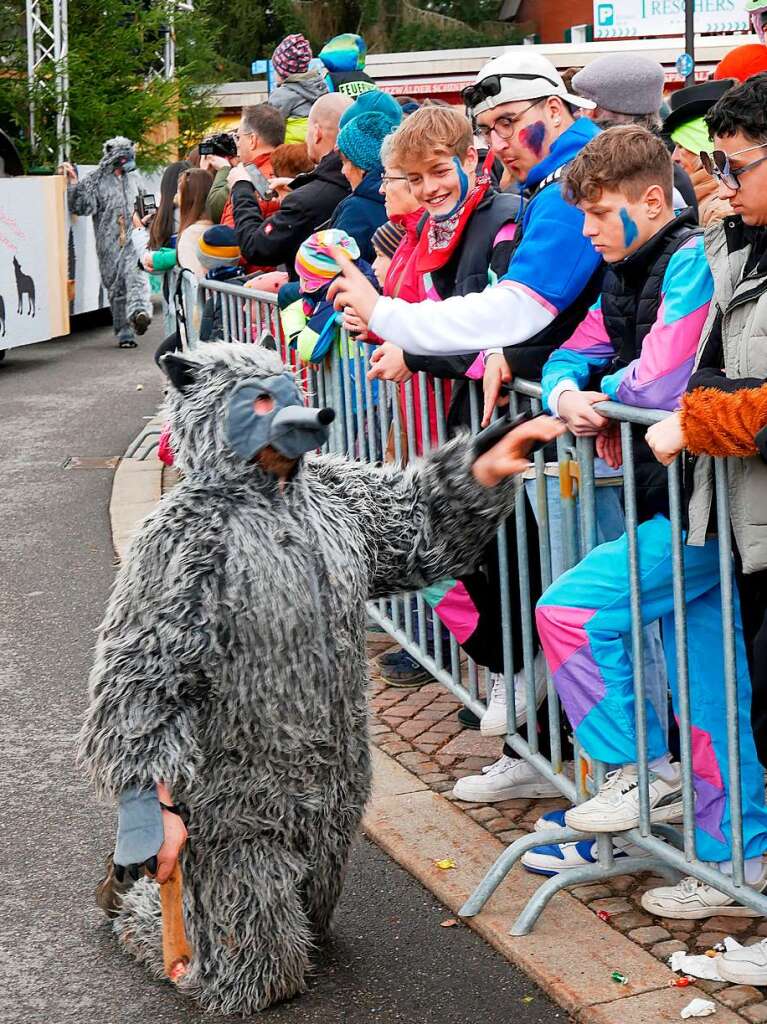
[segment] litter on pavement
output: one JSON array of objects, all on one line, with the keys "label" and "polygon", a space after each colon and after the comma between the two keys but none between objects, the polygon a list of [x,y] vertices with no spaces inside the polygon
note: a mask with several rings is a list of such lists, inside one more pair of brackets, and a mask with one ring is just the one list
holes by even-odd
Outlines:
[{"label": "litter on pavement", "polygon": [[716,1013],[716,1007],[713,1002],[699,998],[695,998],[681,1011],[680,1017],[684,1019],[695,1017],[704,1017]]}]

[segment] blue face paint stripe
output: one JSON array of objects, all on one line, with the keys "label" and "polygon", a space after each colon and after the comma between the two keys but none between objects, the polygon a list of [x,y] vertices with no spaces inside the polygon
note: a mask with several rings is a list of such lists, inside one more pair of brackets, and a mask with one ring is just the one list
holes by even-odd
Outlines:
[{"label": "blue face paint stripe", "polygon": [[464,202],[468,194],[469,188],[469,178],[464,169],[458,157],[456,155],[451,159],[455,167],[458,178],[460,190],[458,200],[452,209],[447,213],[434,218],[435,220],[440,221],[446,220],[454,215]]},{"label": "blue face paint stripe", "polygon": [[620,218],[623,226],[625,246],[630,247],[636,239],[638,235],[638,229],[636,224],[630,216],[628,212],[625,208],[621,208],[620,213]]}]

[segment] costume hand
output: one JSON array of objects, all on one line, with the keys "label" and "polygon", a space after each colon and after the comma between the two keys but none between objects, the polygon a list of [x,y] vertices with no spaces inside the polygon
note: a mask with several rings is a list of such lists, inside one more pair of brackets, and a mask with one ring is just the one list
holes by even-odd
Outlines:
[{"label": "costume hand", "polygon": [[410,379],[413,374],[405,364],[403,351],[393,344],[387,342],[378,346],[371,355],[371,368],[368,373],[368,379],[380,379],[402,383]]},{"label": "costume hand", "polygon": [[593,408],[594,404],[609,400],[608,396],[597,392],[572,390],[563,392],[560,396],[558,404],[558,415],[566,424],[568,429],[577,436],[595,436],[608,425],[608,420]]},{"label": "costume hand", "polygon": [[508,404],[508,396],[501,396],[500,392],[503,385],[512,382],[512,372],[502,354],[495,353],[488,356],[486,360],[483,381],[484,405],[481,426],[486,427],[491,421],[493,411],[496,406],[504,406]]},{"label": "costume hand", "polygon": [[68,162],[64,162],[59,165],[58,172],[67,176],[69,183],[76,184],[78,180],[78,175],[76,170],[72,164]]},{"label": "costume hand", "polygon": [[605,461],[610,468],[619,469],[622,465],[622,449],[620,425],[617,421],[610,421],[607,427],[596,436],[595,446],[597,455]]},{"label": "costume hand", "polygon": [[239,164],[231,168],[227,177],[227,182],[230,188],[232,188],[234,184],[240,181],[252,182],[243,164]]},{"label": "costume hand", "polygon": [[153,259],[153,252],[146,251],[142,258],[142,264],[146,270],[150,272],[154,270]]},{"label": "costume hand", "polygon": [[527,470],[530,464],[529,453],[536,442],[548,443],[564,433],[566,428],[562,422],[549,416],[541,416],[528,421],[511,431],[474,462],[472,469],[474,477],[484,487],[494,487],[504,479]]},{"label": "costume hand", "polygon": [[646,440],[656,459],[663,465],[670,465],[676,457],[684,448],[684,438],[680,415],[678,412],[651,426],[646,433]]},{"label": "costume hand", "polygon": [[367,324],[371,321],[375,306],[379,298],[378,292],[353,263],[345,251],[337,247],[331,247],[331,254],[341,268],[341,272],[331,284],[328,293],[328,299],[333,302],[336,309],[341,310],[348,306]]}]

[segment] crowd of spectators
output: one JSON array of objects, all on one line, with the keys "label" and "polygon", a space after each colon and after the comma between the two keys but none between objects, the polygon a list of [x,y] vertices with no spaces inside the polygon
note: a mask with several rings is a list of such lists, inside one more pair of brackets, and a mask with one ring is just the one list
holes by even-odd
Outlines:
[{"label": "crowd of spectators", "polygon": [[[767,764],[767,535],[763,512],[767,486],[767,47],[741,47],[726,57],[712,80],[673,92],[666,103],[663,68],[642,56],[601,57],[566,78],[532,48],[514,48],[485,66],[463,96],[466,109],[386,96],[364,73],[364,43],[352,35],[332,40],[315,59],[303,37],[291,36],[273,54],[279,83],[268,104],[243,110],[235,157],[201,157],[199,170],[170,167],[142,260],[156,270],[175,230],[177,263],[199,275],[236,272],[257,289],[278,291],[286,333],[304,361],[318,364],[340,339],[340,324],[375,345],[369,377],[413,386],[416,408],[425,379],[428,426],[416,415],[414,455],[436,436],[435,394],[443,394],[449,433],[470,426],[469,381],[483,381],[483,424],[489,423],[515,376],[542,383],[545,411],[564,420],[572,434],[596,438],[598,547],[563,574],[562,529],[555,512],[548,525],[555,583],[542,587],[536,503],[522,496],[527,529],[526,571],[536,611],[535,691],[543,701],[547,663],[566,714],[559,739],[567,751],[573,734],[587,755],[613,768],[588,801],[554,819],[588,834],[625,832],[639,823],[629,583],[621,494],[622,446],[617,428],[598,409],[605,399],[673,414],[650,430],[634,427],[631,442],[636,475],[652,821],[679,820],[683,797],[675,722],[677,686],[673,627],[672,537],[664,466],[683,451],[687,518],[685,569],[698,857],[733,872],[717,529],[733,532],[735,558],[735,609],[745,870],[748,883],[767,892],[767,823],[762,766]],[[505,736],[507,692],[514,697],[517,725],[538,731],[541,752],[549,753],[549,714],[528,723],[519,559],[512,532],[503,570],[493,544],[467,573],[423,594],[445,628],[491,676],[490,704],[481,721],[461,720],[490,735]],[[551,783],[505,745],[497,763],[456,783],[455,798],[477,803],[557,795]],[[688,879],[644,894],[644,908],[669,919],[730,913],[735,901],[712,886]],[[532,849],[523,862],[532,870],[551,875],[595,861],[595,844],[591,840]],[[731,455],[731,524],[712,522],[712,462],[714,455]],[[383,657],[380,669],[394,686],[419,686],[429,674],[404,651]],[[499,591],[501,571],[510,573],[513,682],[505,684]],[[766,943],[738,961],[741,980],[767,984]],[[177,178],[178,223],[169,199]],[[625,856],[628,846],[617,838],[614,855]],[[274,186],[265,192],[253,167]]]}]

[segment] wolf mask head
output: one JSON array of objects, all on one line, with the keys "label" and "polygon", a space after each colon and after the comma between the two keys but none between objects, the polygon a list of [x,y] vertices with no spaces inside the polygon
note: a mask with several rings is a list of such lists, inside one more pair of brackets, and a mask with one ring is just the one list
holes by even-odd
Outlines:
[{"label": "wolf mask head", "polygon": [[168,402],[170,412],[172,445],[176,463],[187,476],[238,479],[253,475],[252,461],[267,445],[289,459],[297,459],[307,452],[323,446],[328,437],[328,425],[335,418],[332,410],[307,408],[293,374],[285,367],[277,353],[257,345],[216,342],[199,347],[192,353],[166,355],[162,360],[163,369],[173,385]]},{"label": "wolf mask head", "polygon": [[107,140],[103,145],[103,155],[99,165],[104,170],[113,170],[117,168],[127,173],[136,169],[135,146],[128,138],[119,136]]}]

